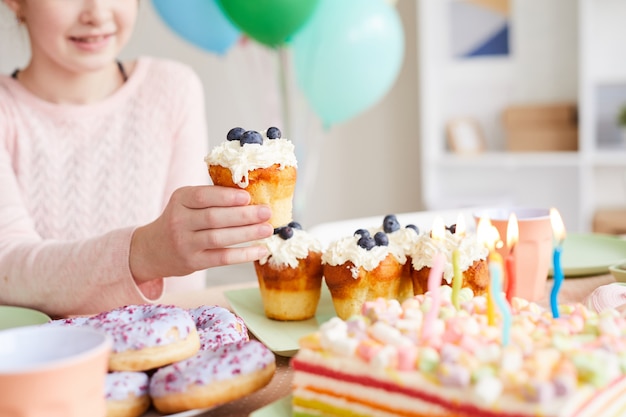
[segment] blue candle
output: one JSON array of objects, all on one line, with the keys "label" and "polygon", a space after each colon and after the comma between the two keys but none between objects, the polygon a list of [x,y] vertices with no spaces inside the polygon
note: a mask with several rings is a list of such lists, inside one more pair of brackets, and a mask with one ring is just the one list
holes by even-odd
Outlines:
[{"label": "blue candle", "polygon": [[561,218],[557,210],[553,208],[550,211],[550,218],[553,231],[556,242],[553,253],[553,285],[550,296],[550,302],[553,318],[559,318],[558,303],[558,294],[564,278],[561,262],[561,258],[563,247],[562,247],[565,236],[565,228]]},{"label": "blue candle", "polygon": [[559,244],[554,248],[553,255],[553,285],[550,296],[550,302],[552,313],[554,318],[559,318],[558,303],[558,295],[561,285],[563,281],[563,273],[561,263],[562,246]]}]

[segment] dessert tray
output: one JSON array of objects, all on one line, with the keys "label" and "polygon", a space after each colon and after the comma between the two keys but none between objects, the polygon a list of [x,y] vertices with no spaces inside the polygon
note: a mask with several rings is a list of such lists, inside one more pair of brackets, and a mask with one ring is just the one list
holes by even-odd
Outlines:
[{"label": "dessert tray", "polygon": [[[563,244],[562,266],[565,277],[580,277],[584,276],[608,273],[608,268],[626,258],[626,240],[615,236],[598,234],[573,234],[568,234]],[[550,269],[550,276],[554,272]]]},{"label": "dessert tray", "polygon": [[336,315],[330,294],[325,284],[323,284],[321,295],[316,314],[312,319],[298,321],[279,321],[270,319],[265,316],[259,288],[242,289],[226,291],[224,294],[234,312],[242,318],[251,333],[277,355],[291,357],[298,351],[298,339],[317,330],[320,325]]},{"label": "dessert tray", "polygon": [[291,396],[288,396],[281,399],[275,401],[257,410],[250,414],[250,417],[291,417],[292,415]]},{"label": "dessert tray", "polygon": [[[196,409],[174,414],[167,414],[167,417],[189,417],[198,416],[212,409],[210,407],[205,409]],[[140,417],[162,417],[165,415],[159,413],[152,408],[145,413]]]}]

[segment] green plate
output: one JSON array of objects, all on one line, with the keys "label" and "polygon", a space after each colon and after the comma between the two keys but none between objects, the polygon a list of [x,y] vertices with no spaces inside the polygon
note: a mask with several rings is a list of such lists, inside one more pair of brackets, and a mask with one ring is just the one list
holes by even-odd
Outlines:
[{"label": "green plate", "polygon": [[0,306],[0,330],[12,328],[46,323],[46,322],[50,321],[50,317],[43,313],[36,310],[26,308],[9,306]]},{"label": "green plate", "polygon": [[291,417],[292,413],[291,396],[288,396],[273,402],[257,410],[250,414],[250,417]]},{"label": "green plate", "polygon": [[[578,277],[592,275],[607,274],[609,266],[613,265],[626,258],[626,240],[611,235],[593,234],[573,234],[567,235],[563,245],[562,260],[562,266],[565,277]],[[554,274],[551,268],[550,275]]]},{"label": "green plate", "polygon": [[298,351],[298,340],[302,337],[316,331],[322,323],[328,320],[336,315],[329,292],[327,288],[323,283],[320,300],[315,316],[311,319],[299,321],[279,321],[270,319],[265,316],[259,288],[249,288],[237,290],[231,290],[224,293],[234,312],[242,318],[251,333],[277,355],[291,357]]}]

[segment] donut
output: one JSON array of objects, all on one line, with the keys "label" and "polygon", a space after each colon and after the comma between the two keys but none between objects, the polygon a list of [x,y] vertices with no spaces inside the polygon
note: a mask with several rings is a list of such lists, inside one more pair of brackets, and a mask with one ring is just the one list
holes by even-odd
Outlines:
[{"label": "donut", "polygon": [[42,324],[42,326],[51,326],[55,327],[66,326],[82,326],[90,318],[88,317],[77,316],[79,317],[65,318],[52,320],[46,323]]},{"label": "donut", "polygon": [[200,343],[194,320],[186,309],[168,305],[146,305],[131,305],[122,307],[90,317],[84,324],[91,327],[102,331],[111,337],[113,346],[109,361],[109,371],[146,371],[176,362],[193,356],[199,349]]},{"label": "donut", "polygon": [[582,302],[585,306],[593,311],[600,313],[607,309],[615,309],[626,305],[626,286],[616,283],[612,283],[600,286],[587,295]]},{"label": "donut", "polygon": [[149,392],[155,407],[159,412],[166,414],[198,409],[210,408],[243,397],[260,389],[270,382],[276,368],[274,354],[266,347],[255,339],[227,345],[211,350],[201,351],[189,359],[158,369],[151,378]]},{"label": "donut", "polygon": [[200,340],[200,350],[214,350],[225,345],[249,340],[248,330],[241,318],[237,316],[227,309],[219,306],[201,306],[194,309],[188,309],[196,324]]},{"label": "donut", "polygon": [[131,372],[126,371],[122,372],[109,372],[106,377],[105,392],[107,417],[137,417],[141,415],[150,407],[151,401],[148,394],[149,384],[149,378],[147,374],[143,372]]}]

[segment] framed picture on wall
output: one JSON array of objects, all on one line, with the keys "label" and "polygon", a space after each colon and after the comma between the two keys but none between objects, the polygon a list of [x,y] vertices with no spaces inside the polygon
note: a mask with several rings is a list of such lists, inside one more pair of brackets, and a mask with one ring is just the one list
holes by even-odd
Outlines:
[{"label": "framed picture on wall", "polygon": [[485,140],[481,129],[477,121],[471,118],[458,118],[449,121],[447,125],[447,138],[450,149],[455,153],[466,154],[479,153],[485,150]]},{"label": "framed picture on wall", "polygon": [[453,57],[459,59],[469,59],[479,57],[508,57],[510,53],[510,47],[511,7],[510,0],[451,0],[450,5],[450,38]]}]

